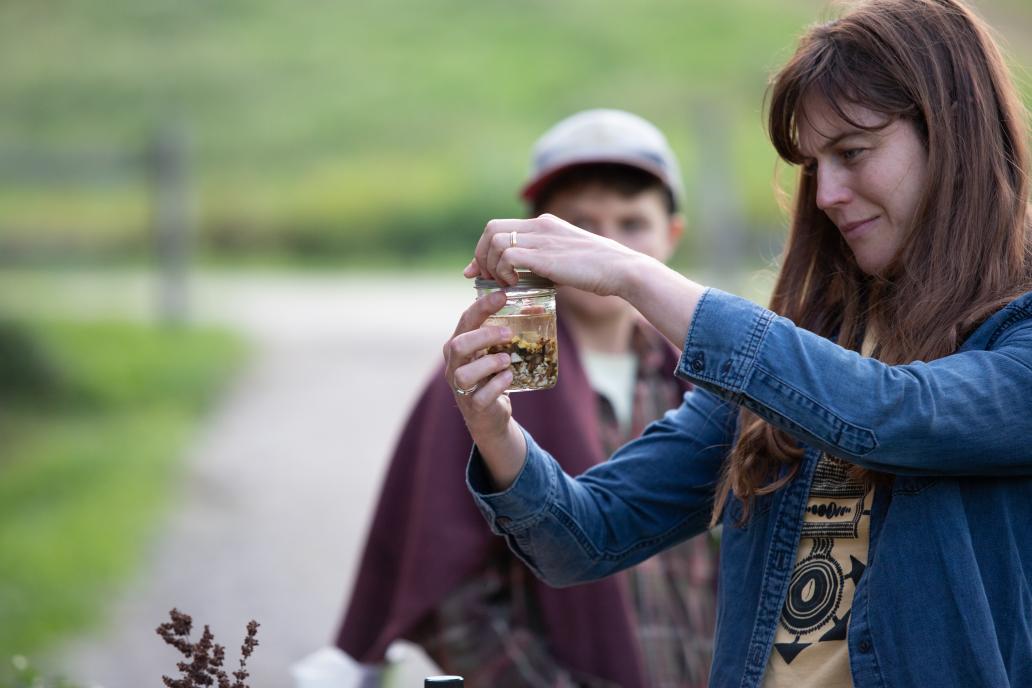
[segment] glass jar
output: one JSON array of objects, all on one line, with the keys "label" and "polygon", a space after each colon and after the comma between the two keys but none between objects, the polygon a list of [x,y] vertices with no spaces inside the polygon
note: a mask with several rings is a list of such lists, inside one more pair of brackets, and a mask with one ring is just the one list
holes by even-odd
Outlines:
[{"label": "glass jar", "polygon": [[503,287],[493,280],[477,278],[475,284],[478,298],[503,288],[507,297],[506,305],[486,321],[486,325],[509,327],[513,334],[509,343],[491,347],[486,353],[510,353],[513,378],[507,392],[528,391],[555,387],[558,377],[558,352],[555,302],[556,288],[551,281],[528,271],[518,271],[519,279],[516,285]]}]

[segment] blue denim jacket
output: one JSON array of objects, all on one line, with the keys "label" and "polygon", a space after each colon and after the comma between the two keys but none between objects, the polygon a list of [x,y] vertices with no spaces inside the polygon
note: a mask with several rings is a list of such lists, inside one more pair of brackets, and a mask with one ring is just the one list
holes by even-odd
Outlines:
[{"label": "blue denim jacket", "polygon": [[481,459],[474,449],[466,480],[489,524],[541,578],[560,586],[591,580],[632,565],[707,528],[718,473],[734,437],[737,405],[744,406],[806,443],[805,459],[795,480],[774,494],[757,498],[747,525],[736,525],[742,504],[732,498],[723,514],[717,638],[710,686],[760,686],[793,570],[810,484],[822,450],[864,467],[896,475],[891,486],[876,489],[871,519],[869,564],[856,589],[847,637],[853,682],[859,688],[891,686],[1032,687],[1032,292],[1017,299],[981,325],[955,354],[935,361],[890,366],[843,348],[745,300],[709,289],[699,304],[676,373],[699,386],[682,403],[608,461],[573,480],[529,436],[526,463],[511,487],[493,494]]}]

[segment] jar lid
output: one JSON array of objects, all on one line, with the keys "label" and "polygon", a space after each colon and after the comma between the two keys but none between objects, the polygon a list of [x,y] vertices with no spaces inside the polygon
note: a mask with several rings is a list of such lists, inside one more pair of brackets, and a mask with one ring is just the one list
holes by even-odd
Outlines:
[{"label": "jar lid", "polygon": [[[516,285],[508,285],[504,288],[554,288],[555,284],[549,279],[536,274],[528,270],[523,270],[517,269],[518,281]],[[496,280],[479,277],[475,279],[475,288],[480,289],[484,288],[489,289],[503,288]]]}]

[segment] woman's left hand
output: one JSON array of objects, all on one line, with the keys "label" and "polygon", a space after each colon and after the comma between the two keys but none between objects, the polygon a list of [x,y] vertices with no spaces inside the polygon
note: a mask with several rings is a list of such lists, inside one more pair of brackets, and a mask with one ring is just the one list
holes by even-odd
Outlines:
[{"label": "woman's left hand", "polygon": [[579,228],[550,214],[545,214],[533,219],[502,219],[489,221],[477,245],[474,258],[464,271],[466,277],[484,276],[510,286],[517,282],[516,268],[529,270],[560,285],[570,286],[600,295],[623,295],[627,276],[633,274],[632,266],[647,257],[614,241]]}]

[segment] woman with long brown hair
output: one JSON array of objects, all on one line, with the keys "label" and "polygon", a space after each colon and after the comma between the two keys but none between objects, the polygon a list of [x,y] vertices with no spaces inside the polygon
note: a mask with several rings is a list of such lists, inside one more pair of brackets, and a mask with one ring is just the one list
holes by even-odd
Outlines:
[{"label": "woman with long brown hair", "polygon": [[495,531],[545,580],[561,586],[605,576],[719,522],[723,525],[718,626],[711,686],[1032,686],[1032,264],[1026,115],[987,26],[957,0],[872,0],[804,34],[792,59],[774,76],[769,95],[769,132],[780,157],[800,168],[790,231],[769,309],[700,285],[655,261],[550,216],[489,222],[465,275],[486,275],[511,285],[517,266],[580,289],[625,298],[683,351],[676,373],[697,385],[680,406],[605,463],[572,479],[512,419],[505,389],[511,378],[507,356],[478,354],[510,334],[482,323],[501,306],[498,293],[482,298],[465,312],[445,350],[447,378],[476,444],[467,478],[478,504]]}]

